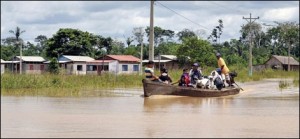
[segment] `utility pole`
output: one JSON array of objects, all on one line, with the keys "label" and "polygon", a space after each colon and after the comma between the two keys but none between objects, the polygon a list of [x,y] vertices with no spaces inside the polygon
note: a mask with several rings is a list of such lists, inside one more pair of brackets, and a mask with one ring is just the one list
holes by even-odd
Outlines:
[{"label": "utility pole", "polygon": [[151,4],[150,15],[150,28],[149,43],[149,61],[152,60],[153,62],[154,58],[154,44],[153,46],[154,34],[153,19],[153,14],[154,8],[153,10],[154,4],[154,0],[151,0]]},{"label": "utility pole", "polygon": [[[252,37],[252,33],[253,35],[252,30],[252,24],[256,19],[260,19],[258,18],[260,17],[254,18],[251,17],[251,12],[250,14],[250,18],[245,18],[243,16],[243,20],[244,19],[249,23],[250,23],[250,40],[249,55],[249,76],[252,76],[252,69],[253,71],[252,62],[252,44],[253,46]],[[250,21],[246,20],[249,19],[250,19]],[[253,21],[251,20],[254,19]]]},{"label": "utility pole", "polygon": [[289,37],[288,46],[288,71],[290,71],[290,50],[291,42]]},{"label": "utility pole", "polygon": [[142,68],[143,54],[143,38],[144,34],[143,29],[144,28],[140,27],[140,32],[142,36],[140,39],[142,40],[140,40],[141,46],[140,59],[140,75],[142,75],[143,71],[142,73]]},{"label": "utility pole", "polygon": [[19,70],[21,71],[19,71],[21,75],[22,73],[22,43],[20,43],[17,39],[17,42],[20,46],[20,62],[19,67],[20,65]]}]

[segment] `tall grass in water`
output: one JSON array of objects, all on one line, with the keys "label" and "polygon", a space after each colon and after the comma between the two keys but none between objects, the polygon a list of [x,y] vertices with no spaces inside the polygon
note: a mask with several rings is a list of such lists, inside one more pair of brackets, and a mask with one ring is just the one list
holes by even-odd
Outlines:
[{"label": "tall grass in water", "polygon": [[[143,76],[138,74],[122,75],[116,75],[107,73],[100,76],[96,75],[53,75],[49,74],[35,75],[21,74],[23,75],[15,74],[5,74],[1,75],[1,95],[20,95],[24,94],[29,95],[36,95],[57,96],[71,96],[75,95],[81,90],[105,89],[118,88],[128,88],[133,87],[142,86],[142,81]],[[44,94],[41,92],[47,92]],[[37,93],[41,93],[43,94],[35,94]],[[55,94],[59,92],[61,94]]]},{"label": "tall grass in water", "polygon": [[[35,75],[21,74],[23,75],[6,73],[1,75],[1,95],[32,95],[55,96],[78,96],[80,91],[85,90],[109,89],[116,88],[121,88],[142,87],[142,82],[141,82],[145,75],[133,74],[125,74],[117,75],[106,73],[99,76],[97,75],[53,75],[49,74]],[[266,78],[294,78],[293,83],[295,86],[299,86],[299,71],[291,71],[289,72],[285,71],[268,69],[263,71],[258,72],[254,71],[251,77],[248,76],[248,69],[245,67],[233,66],[229,66],[230,70],[233,71],[235,70],[239,75],[234,80],[241,82],[253,81],[257,81]],[[174,82],[180,79],[182,73],[182,69],[176,70],[169,69],[169,74],[173,81]],[[209,75],[211,71],[215,69],[214,67],[204,67],[202,71],[204,75]],[[159,76],[160,71],[156,68],[155,75]]]},{"label": "tall grass in water", "polygon": [[287,88],[291,85],[287,82],[288,81],[282,80],[280,81],[279,82],[279,88],[282,92],[282,90]]}]

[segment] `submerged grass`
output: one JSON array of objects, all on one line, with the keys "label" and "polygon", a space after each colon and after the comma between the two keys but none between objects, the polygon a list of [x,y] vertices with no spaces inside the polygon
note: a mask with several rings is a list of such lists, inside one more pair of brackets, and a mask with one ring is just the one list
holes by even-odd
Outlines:
[{"label": "submerged grass", "polygon": [[142,86],[142,82],[141,81],[144,76],[136,74],[132,75],[115,75],[106,73],[100,76],[96,75],[53,75],[49,74],[35,75],[29,75],[21,74],[23,75],[13,74],[5,74],[1,75],[1,95],[16,95],[20,96],[25,95],[31,95],[52,96],[76,96],[80,90],[93,90],[100,89],[123,88],[129,88],[133,87]]},{"label": "submerged grass", "polygon": [[291,84],[284,80],[282,81],[283,80],[279,81],[279,88],[282,92],[282,90],[288,88],[290,85]]},{"label": "submerged grass", "polygon": [[[14,95],[21,96],[25,95],[36,96],[81,96],[80,91],[85,90],[99,90],[119,88],[125,88],[142,87],[142,83],[141,81],[144,77],[144,75],[134,74],[125,74],[117,75],[106,73],[100,76],[96,75],[55,75],[49,74],[35,75],[21,74],[23,75],[16,74],[6,73],[1,75],[1,95]],[[234,79],[239,82],[258,81],[267,78],[292,78],[294,86],[299,88],[299,71],[289,71],[291,72],[270,69],[257,72],[254,71],[252,77],[248,76],[248,72],[247,68],[243,68],[236,66],[230,67],[231,71],[235,70],[239,75]],[[170,69],[169,74],[172,78],[173,82],[177,81],[180,77],[182,73],[182,70],[174,70]],[[204,67],[202,70],[204,75],[209,75],[214,68],[212,67]],[[159,71],[157,69],[154,74],[159,75]],[[284,88],[285,83],[281,83]]]}]

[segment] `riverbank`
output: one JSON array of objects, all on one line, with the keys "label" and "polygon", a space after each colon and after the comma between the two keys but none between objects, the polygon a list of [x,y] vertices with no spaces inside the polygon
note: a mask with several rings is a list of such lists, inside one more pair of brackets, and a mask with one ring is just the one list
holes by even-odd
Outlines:
[{"label": "riverbank", "polygon": [[[119,88],[142,88],[142,83],[141,81],[145,76],[137,74],[124,75],[102,74],[101,76],[93,75],[53,75],[49,74],[35,75],[22,74],[24,75],[14,74],[8,74],[4,73],[6,74],[1,75],[1,95],[6,96],[14,95],[19,96],[80,96],[78,93],[83,90],[89,91],[90,90],[101,90]],[[250,78],[248,75],[248,70],[244,68],[239,70],[238,71],[238,76],[235,78],[236,82],[242,82],[257,81],[268,78],[279,78],[284,81],[279,85],[284,89],[288,85],[284,80],[288,78],[293,80],[293,86],[299,86],[299,71],[294,71],[286,72],[288,71],[271,70],[271,69],[258,72],[253,72],[253,74]],[[179,79],[182,72],[181,70],[170,70],[169,74],[172,78],[174,82]],[[213,68],[208,68],[203,70],[204,75],[208,75]],[[157,70],[155,73],[159,73]]]}]

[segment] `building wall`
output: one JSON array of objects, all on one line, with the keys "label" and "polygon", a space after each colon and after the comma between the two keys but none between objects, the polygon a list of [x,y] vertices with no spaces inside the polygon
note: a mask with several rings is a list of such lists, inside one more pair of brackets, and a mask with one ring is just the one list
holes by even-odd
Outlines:
[{"label": "building wall", "polygon": [[279,61],[275,58],[273,57],[270,59],[265,63],[266,67],[267,68],[271,68],[277,65],[278,65],[278,69],[283,69],[283,67],[280,61]]},{"label": "building wall", "polygon": [[[135,73],[139,73],[139,68],[140,64],[138,63],[119,63],[118,66],[118,72],[116,73],[121,74],[128,74]],[[123,65],[127,65],[128,66],[128,70],[127,71],[123,71],[123,69],[122,71]],[[138,65],[138,70],[137,71],[133,71],[134,67],[134,65]]]},{"label": "building wall", "polygon": [[[290,70],[295,71],[295,70],[299,70],[299,65],[290,65]],[[283,68],[284,70],[288,70],[288,65],[286,63],[284,66],[283,64]]]},{"label": "building wall", "polygon": [[119,62],[118,61],[114,61],[110,63],[109,64],[109,71],[115,74],[118,74],[119,70]]},{"label": "building wall", "polygon": [[[73,64],[68,64],[68,66],[67,67],[71,70],[69,70],[71,74],[78,75],[86,75],[86,62],[73,62]],[[78,71],[77,66],[81,65],[82,69],[83,70],[79,70]]]},{"label": "building wall", "polygon": [[265,69],[266,69],[266,65],[262,64],[263,65],[257,65],[253,66],[253,71],[261,71]]},{"label": "building wall", "polygon": [[[22,66],[23,68],[22,69],[23,73],[30,74],[40,74],[46,72],[48,67],[48,64],[40,63],[39,64],[35,63],[23,63]],[[43,67],[45,68],[41,69],[41,65],[45,66]],[[29,68],[32,67],[32,69]]]},{"label": "building wall", "polygon": [[3,74],[5,70],[5,64],[1,63],[1,74]]}]

